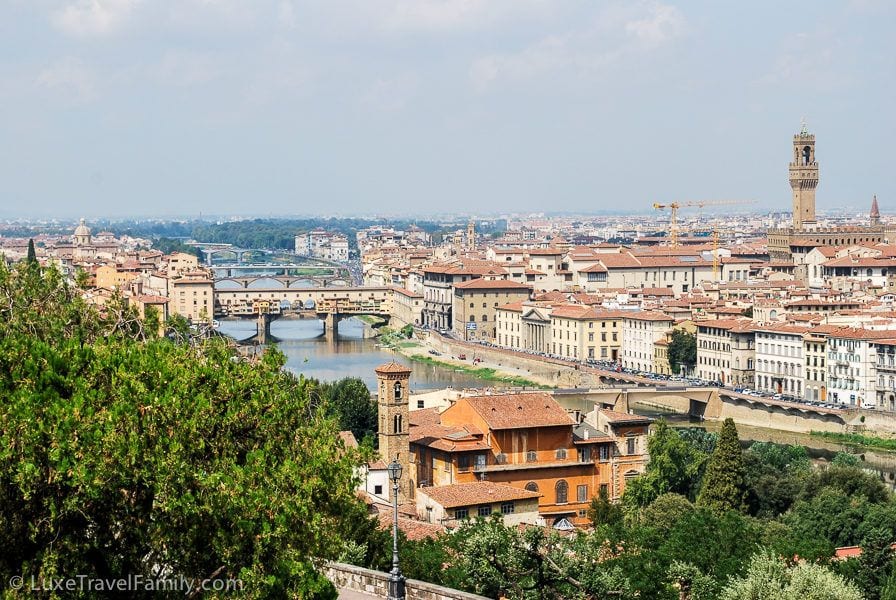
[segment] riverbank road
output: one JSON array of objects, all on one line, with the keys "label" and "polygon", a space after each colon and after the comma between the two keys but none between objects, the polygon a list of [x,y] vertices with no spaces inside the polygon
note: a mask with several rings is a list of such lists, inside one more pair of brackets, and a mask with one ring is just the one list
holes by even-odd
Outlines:
[{"label": "riverbank road", "polygon": [[[461,346],[452,354],[440,353],[434,357],[429,351],[435,349],[425,340],[416,339],[418,346],[407,348],[402,348],[401,352],[410,355],[429,356],[438,361],[471,369],[479,369],[484,368],[495,369],[497,377],[517,377],[529,380],[535,383],[549,386],[551,382],[542,380],[525,369],[512,366],[506,363],[483,359],[476,344],[459,342],[452,340],[445,340]],[[460,359],[458,354],[464,354],[466,359]]]}]

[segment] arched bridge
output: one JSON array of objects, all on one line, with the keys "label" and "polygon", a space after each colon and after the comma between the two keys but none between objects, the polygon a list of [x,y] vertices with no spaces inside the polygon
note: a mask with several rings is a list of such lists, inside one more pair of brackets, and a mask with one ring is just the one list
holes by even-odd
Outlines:
[{"label": "arched bridge", "polygon": [[585,390],[570,389],[555,391],[555,398],[568,410],[588,414],[594,407],[609,408],[621,412],[628,412],[637,407],[713,420],[732,418],[739,424],[804,433],[815,431],[845,432],[847,428],[857,417],[857,410],[832,409],[741,394],[724,388],[710,387],[661,386],[641,387],[627,386]]}]

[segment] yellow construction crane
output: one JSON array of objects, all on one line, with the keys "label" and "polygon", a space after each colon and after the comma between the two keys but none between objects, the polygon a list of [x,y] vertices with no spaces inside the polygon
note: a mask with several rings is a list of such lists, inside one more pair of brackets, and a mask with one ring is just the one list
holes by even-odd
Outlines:
[{"label": "yellow construction crane", "polygon": [[754,200],[706,200],[704,201],[694,201],[674,202],[666,204],[658,203],[653,203],[653,208],[657,210],[669,209],[671,214],[670,225],[670,233],[669,237],[671,246],[676,248],[679,244],[678,235],[678,212],[679,208],[690,207],[697,207],[730,205],[749,204],[755,202]]}]

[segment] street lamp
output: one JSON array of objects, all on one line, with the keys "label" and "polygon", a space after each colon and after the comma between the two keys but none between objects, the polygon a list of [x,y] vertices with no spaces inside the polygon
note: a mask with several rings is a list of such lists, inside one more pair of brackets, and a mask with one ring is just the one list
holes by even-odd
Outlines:
[{"label": "street lamp", "polygon": [[402,467],[398,460],[398,455],[387,467],[388,475],[393,485],[392,489],[393,507],[393,558],[388,587],[388,600],[405,600],[405,579],[401,573],[399,565],[398,548],[398,497],[399,483],[402,473]]}]

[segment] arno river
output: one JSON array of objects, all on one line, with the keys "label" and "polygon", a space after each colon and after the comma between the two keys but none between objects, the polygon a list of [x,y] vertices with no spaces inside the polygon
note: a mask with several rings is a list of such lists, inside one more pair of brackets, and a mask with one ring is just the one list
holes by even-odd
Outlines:
[{"label": "arno river", "polygon": [[[400,354],[378,347],[375,339],[363,339],[364,324],[354,319],[345,320],[339,323],[337,336],[327,340],[323,335],[322,323],[314,319],[286,320],[281,318],[271,323],[271,334],[280,340],[278,346],[287,358],[287,368],[308,377],[323,380],[336,380],[346,377],[357,377],[362,379],[370,389],[375,389],[375,367],[392,360],[412,367],[411,390],[425,390],[452,387],[459,388],[484,386],[481,381],[467,374],[438,366],[412,362]],[[221,320],[219,331],[238,340],[249,338],[256,333],[255,320]]]},{"label": "arno river", "polygon": [[[378,347],[375,339],[363,338],[364,324],[354,319],[340,322],[338,336],[330,339],[324,338],[321,322],[313,319],[294,320],[281,319],[271,323],[271,333],[281,341],[277,345],[287,358],[287,369],[321,380],[336,380],[346,377],[360,377],[370,389],[375,389],[375,367],[391,360],[412,366],[411,390],[427,390],[445,388],[484,387],[490,385],[465,373],[444,367],[413,362],[401,355]],[[829,460],[839,450],[847,450],[842,446],[809,435],[775,431],[762,428],[739,426],[738,430],[742,440],[767,441],[806,446],[812,458]],[[862,453],[869,468],[877,472],[892,487],[896,481],[896,454],[874,450],[853,451]],[[255,334],[255,321],[247,320],[221,320],[219,331],[238,340],[246,339]],[[681,415],[664,415],[675,427],[688,426],[703,427],[712,431],[718,430],[722,424],[714,422],[694,422]],[[645,407],[643,411],[634,406],[635,412],[651,416],[660,416]]]}]

